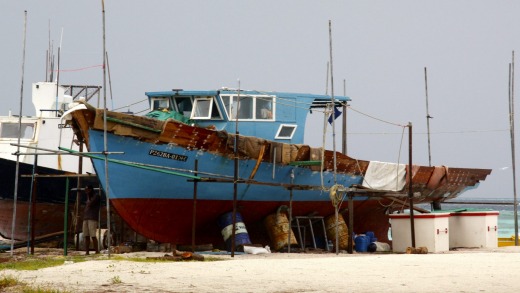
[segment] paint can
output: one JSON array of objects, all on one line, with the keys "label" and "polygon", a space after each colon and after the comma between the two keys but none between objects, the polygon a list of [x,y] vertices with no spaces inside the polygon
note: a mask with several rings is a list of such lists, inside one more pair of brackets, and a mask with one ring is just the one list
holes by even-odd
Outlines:
[{"label": "paint can", "polygon": [[290,232],[290,245],[298,245],[295,235],[290,227],[289,223],[288,218],[285,213],[281,213],[279,208],[277,212],[273,214],[268,215],[264,220],[264,226],[265,226],[271,241],[271,246],[274,251],[279,251],[288,246],[288,238]]},{"label": "paint can", "polygon": [[[228,251],[231,251],[232,247],[233,220],[233,212],[228,212],[219,217],[218,224],[221,229],[221,233],[226,244]],[[251,243],[247,230],[240,213],[236,212],[235,216],[236,220],[235,229],[235,251],[242,249],[243,245]]]},{"label": "paint can", "polygon": [[[338,214],[338,229],[339,249],[343,250],[347,250],[349,237],[348,228],[341,214]],[[327,238],[331,240],[334,246],[336,243],[336,220],[335,213],[325,218],[325,223]]]}]

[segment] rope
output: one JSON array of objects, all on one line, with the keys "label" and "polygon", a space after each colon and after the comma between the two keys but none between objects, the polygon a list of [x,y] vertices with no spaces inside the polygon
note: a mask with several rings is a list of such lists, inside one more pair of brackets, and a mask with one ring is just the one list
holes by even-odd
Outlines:
[{"label": "rope", "polygon": [[344,189],[344,186],[340,184],[336,184],[332,186],[329,191],[329,195],[333,206],[336,207],[338,207],[343,201],[344,196],[345,196],[344,192],[338,192],[339,189]]},{"label": "rope", "polygon": [[85,70],[99,67],[103,67],[103,65],[101,64],[99,65],[95,65],[81,68],[71,69],[64,69],[54,70],[54,72],[72,72],[81,71]]},{"label": "rope", "polygon": [[387,121],[373,116],[360,111],[353,108],[349,105],[348,104],[348,108],[360,114],[378,121],[388,124],[401,127],[406,127],[406,125],[404,125],[392,122]]},{"label": "rope", "polygon": [[[123,106],[119,108],[114,109],[111,111],[116,111],[120,110],[124,108],[127,108],[134,105],[144,102],[148,100],[148,98],[146,98],[144,99],[139,101]],[[146,110],[148,110],[147,108]]]},{"label": "rope", "polygon": [[[468,130],[452,131],[448,131],[430,132],[430,134],[457,134],[476,133],[488,133],[499,132],[503,132],[510,131],[507,129],[492,129],[490,130]],[[394,135],[399,134],[401,133],[393,132],[349,132],[349,135]],[[414,132],[414,135],[425,135],[428,133],[426,132]]]},{"label": "rope", "polygon": [[[398,188],[399,169],[401,153],[404,137],[404,133],[405,127],[403,127],[402,130],[401,140],[399,148],[397,161],[396,174],[396,188],[394,189],[398,190]],[[408,171],[412,172],[412,170],[410,170]]]}]

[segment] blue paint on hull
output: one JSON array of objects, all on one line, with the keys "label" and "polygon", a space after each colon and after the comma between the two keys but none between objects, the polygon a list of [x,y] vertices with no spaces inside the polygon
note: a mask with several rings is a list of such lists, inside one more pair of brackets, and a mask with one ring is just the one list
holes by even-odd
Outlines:
[{"label": "blue paint on hull", "polygon": [[[111,152],[125,152],[121,155],[109,155],[109,158],[142,164],[187,170],[194,170],[195,160],[198,160],[198,169],[200,177],[225,177],[232,180],[234,172],[234,162],[232,158],[197,150],[189,150],[177,146],[165,144],[160,145],[143,142],[130,137],[118,136],[108,133],[108,147]],[[193,199],[193,182],[189,178],[162,173],[109,162],[109,179],[110,197],[115,199],[138,198],[177,199]],[[270,183],[291,183],[291,169],[295,172],[294,184],[321,186],[320,172],[313,171],[308,168],[280,165],[274,166],[275,178],[273,179],[273,164],[262,162],[254,178],[256,181]],[[238,184],[238,200],[257,201],[289,201],[290,191],[282,187],[251,184]],[[200,182],[198,186],[197,198],[201,200],[233,200],[233,183],[210,183]],[[328,192],[323,192],[319,190],[293,190],[293,201],[330,201]],[[103,151],[103,132],[95,130],[90,130],[90,151],[95,152]],[[239,178],[249,178],[256,164],[256,160],[239,160]],[[343,174],[338,174],[337,183],[347,187],[353,184],[361,184],[362,176],[347,176]],[[94,166],[102,184],[105,189],[105,169],[104,160],[93,160]],[[158,151],[187,157],[184,161],[148,155],[151,149]],[[331,187],[334,183],[332,172],[323,172],[324,186]],[[191,175],[194,173],[182,172]]]}]

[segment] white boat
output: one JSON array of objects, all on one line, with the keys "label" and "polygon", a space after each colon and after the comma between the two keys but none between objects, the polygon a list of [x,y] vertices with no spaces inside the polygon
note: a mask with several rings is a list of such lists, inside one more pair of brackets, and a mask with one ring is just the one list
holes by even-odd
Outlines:
[{"label": "white boat", "polygon": [[[69,147],[79,151],[80,147],[75,141],[75,137],[72,129],[63,125],[61,119],[62,113],[68,109],[70,103],[76,99],[83,99],[88,100],[93,97],[98,97],[100,86],[73,86],[59,85],[55,82],[39,82],[32,84],[32,103],[36,111],[34,116],[23,116],[20,120],[18,115],[14,115],[0,116],[0,235],[5,238],[11,238],[15,180],[19,130],[21,125],[19,156],[19,174],[17,198],[17,209],[15,233],[14,238],[23,241],[27,236],[28,216],[32,186],[31,179],[33,172],[33,166],[36,166],[35,173],[39,175],[58,175],[84,173],[95,173],[90,160],[75,156],[55,155],[38,155],[36,159],[35,153],[41,154],[48,152],[43,150],[58,151],[58,147]],[[34,206],[34,228],[35,236],[40,236],[56,232],[63,231],[64,207],[66,191],[65,185],[67,179],[63,177],[37,177],[33,194]],[[77,178],[69,178],[69,185],[74,187],[77,183]],[[69,202],[74,203],[76,195],[71,192]],[[80,180],[89,180],[95,182],[94,178]],[[81,160],[81,171],[79,169]]]}]

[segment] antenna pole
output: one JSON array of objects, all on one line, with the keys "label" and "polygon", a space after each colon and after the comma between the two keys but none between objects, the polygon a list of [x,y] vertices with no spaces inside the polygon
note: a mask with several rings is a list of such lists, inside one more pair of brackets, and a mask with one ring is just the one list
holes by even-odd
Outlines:
[{"label": "antenna pole", "polygon": [[24,13],[24,30],[23,43],[22,66],[21,82],[20,97],[20,106],[18,128],[18,144],[16,154],[17,159],[16,164],[15,179],[15,183],[13,203],[12,230],[11,228],[11,257],[14,253],[14,249],[16,222],[16,210],[17,206],[18,186],[19,168],[19,164],[21,133],[21,123],[23,103],[23,98],[24,76],[25,60],[26,42],[27,20],[27,10]]},{"label": "antenna pole", "polygon": [[431,156],[430,137],[430,125],[429,120],[434,117],[431,117],[429,113],[428,98],[428,94],[427,75],[427,69],[425,66],[424,70],[425,82],[426,103],[426,114],[427,128],[428,146],[428,150],[429,166],[432,166],[431,160]]}]

